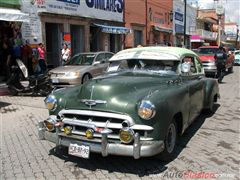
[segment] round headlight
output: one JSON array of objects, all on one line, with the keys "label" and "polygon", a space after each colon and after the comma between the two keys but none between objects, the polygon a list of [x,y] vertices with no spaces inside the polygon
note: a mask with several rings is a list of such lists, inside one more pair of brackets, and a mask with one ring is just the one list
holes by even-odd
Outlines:
[{"label": "round headlight", "polygon": [[138,110],[138,115],[143,119],[148,120],[154,117],[156,113],[155,106],[149,101],[142,101]]},{"label": "round headlight", "polygon": [[56,109],[57,105],[57,98],[56,100],[55,96],[51,95],[47,97],[45,101],[45,104],[48,110],[52,110],[52,111]]},{"label": "round headlight", "polygon": [[133,140],[134,132],[132,129],[128,128],[124,128],[120,130],[119,135],[121,142],[125,143],[129,143]]}]

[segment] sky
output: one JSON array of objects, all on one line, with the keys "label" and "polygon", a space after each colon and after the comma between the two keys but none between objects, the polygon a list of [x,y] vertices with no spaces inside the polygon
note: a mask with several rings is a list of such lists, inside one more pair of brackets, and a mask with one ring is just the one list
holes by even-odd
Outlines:
[{"label": "sky", "polygon": [[[219,0],[219,3],[223,3],[222,4],[225,9],[225,21],[228,22],[236,22],[240,27],[240,0]],[[214,4],[214,0],[187,0],[188,4],[189,3],[197,4],[200,9],[213,9],[217,3]]]}]

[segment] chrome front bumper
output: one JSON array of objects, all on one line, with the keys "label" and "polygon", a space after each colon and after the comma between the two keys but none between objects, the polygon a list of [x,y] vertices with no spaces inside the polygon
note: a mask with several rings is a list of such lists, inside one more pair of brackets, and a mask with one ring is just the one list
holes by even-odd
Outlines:
[{"label": "chrome front bumper", "polygon": [[109,142],[108,138],[108,134],[102,134],[102,138],[97,140],[93,140],[83,137],[75,135],[66,135],[58,130],[55,132],[48,132],[45,128],[43,123],[42,121],[38,123],[39,129],[38,128],[39,139],[43,140],[44,139],[52,142],[56,144],[56,146],[60,146],[59,145],[68,147],[70,144],[74,144],[85,145],[90,147],[90,151],[96,153],[101,153],[103,157],[110,155],[131,156],[135,158],[135,159],[139,159],[141,157],[148,157],[153,156],[158,154],[164,150],[164,142],[162,141],[140,141],[140,137],[138,133],[137,132],[134,136],[134,140],[132,145],[121,144],[119,143]]}]

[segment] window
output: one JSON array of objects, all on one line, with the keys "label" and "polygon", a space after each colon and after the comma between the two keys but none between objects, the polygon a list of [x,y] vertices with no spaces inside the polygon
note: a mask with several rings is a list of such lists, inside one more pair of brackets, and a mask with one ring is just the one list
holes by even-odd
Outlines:
[{"label": "window", "polygon": [[102,53],[97,56],[95,61],[97,62],[98,61],[102,62],[103,60],[105,62],[106,61],[105,58],[105,53]]},{"label": "window", "polygon": [[197,73],[197,68],[196,70],[194,58],[190,56],[187,56],[183,58],[183,63],[188,63],[192,66],[191,67],[190,69],[191,73]]},{"label": "window", "polygon": [[141,44],[142,46],[142,31],[138,30],[134,30],[134,47],[136,47],[136,46]]}]

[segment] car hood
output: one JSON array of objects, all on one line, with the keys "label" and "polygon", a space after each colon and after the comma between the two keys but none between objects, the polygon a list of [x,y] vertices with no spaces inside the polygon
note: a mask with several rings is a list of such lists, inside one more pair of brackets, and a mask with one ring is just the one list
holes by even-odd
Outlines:
[{"label": "car hood", "polygon": [[199,57],[201,61],[211,60],[214,61],[215,59],[214,60],[214,55],[200,55],[199,53]]},{"label": "car hood", "polygon": [[75,72],[87,69],[92,66],[81,66],[77,65],[75,66],[62,66],[55,68],[51,70],[50,69],[50,73],[62,73],[71,72]]},{"label": "car hood", "polygon": [[[124,113],[131,114],[134,108],[136,113],[137,105],[144,99],[149,99],[156,92],[163,90],[169,90],[169,86],[172,86],[168,82],[171,80],[175,80],[179,78],[178,76],[168,76],[139,74],[129,73],[124,73],[126,74],[108,75],[102,77],[93,79],[86,83],[75,88],[75,93],[64,93],[68,96],[65,97],[66,103],[66,109],[90,109],[100,111],[107,111],[119,113]],[[100,100],[101,102],[95,105],[91,106],[84,103],[84,100]]]}]

